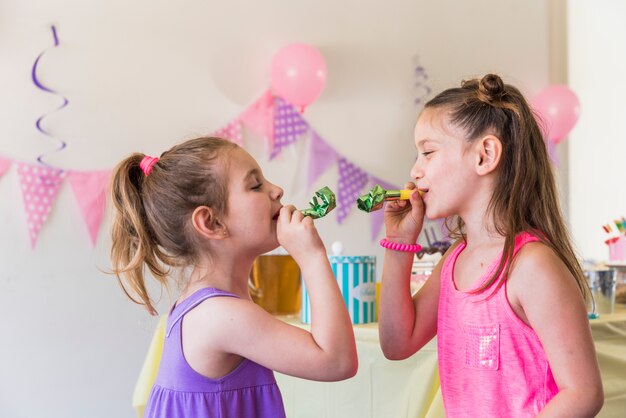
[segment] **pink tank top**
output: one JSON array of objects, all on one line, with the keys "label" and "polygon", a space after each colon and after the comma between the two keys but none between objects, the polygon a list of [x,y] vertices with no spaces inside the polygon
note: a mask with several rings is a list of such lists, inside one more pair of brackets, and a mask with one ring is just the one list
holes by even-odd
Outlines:
[{"label": "pink tank top", "polygon": [[[438,313],[438,329],[437,333],[439,364],[442,396],[447,417],[535,417],[558,392],[545,352],[535,331],[518,318],[508,303],[505,284],[490,297],[497,283],[482,293],[474,294],[457,290],[453,280],[454,266],[459,254],[465,249],[465,243],[461,243],[452,252],[444,263],[440,277],[441,285]],[[534,236],[525,232],[517,235],[514,254],[526,243],[539,240]],[[486,281],[497,267],[500,260],[499,256],[473,289],[477,289]]]}]

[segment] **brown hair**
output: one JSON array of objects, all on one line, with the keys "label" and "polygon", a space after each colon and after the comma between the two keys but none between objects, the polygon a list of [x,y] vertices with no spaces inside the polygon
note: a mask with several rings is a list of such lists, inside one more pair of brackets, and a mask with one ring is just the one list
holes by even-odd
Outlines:
[{"label": "brown hair", "polygon": [[[460,88],[451,88],[442,92],[425,104],[425,108],[441,108],[447,110],[451,123],[466,131],[466,141],[470,142],[487,133],[497,136],[502,141],[502,157],[498,169],[499,174],[493,194],[488,207],[498,233],[505,237],[503,256],[497,269],[487,282],[475,292],[483,292],[492,285],[504,270],[504,275],[497,287],[503,285],[510,272],[511,264],[505,262],[512,259],[516,235],[524,231],[533,233],[556,253],[574,277],[585,300],[589,300],[590,294],[582,269],[574,251],[560,208],[555,179],[543,136],[534,113],[519,90],[512,85],[504,84],[499,75],[487,74],[483,78],[464,81]],[[457,218],[456,224],[451,229],[452,237],[465,239],[463,219]],[[447,219],[447,224],[452,225],[451,219]]]},{"label": "brown hair", "polygon": [[144,305],[152,313],[156,312],[146,287],[144,272],[146,266],[161,285],[167,287],[167,279],[171,268],[192,264],[197,259],[195,234],[192,234],[191,215],[197,206],[209,206],[219,216],[225,214],[227,198],[226,179],[222,173],[224,166],[223,158],[226,151],[234,149],[238,146],[221,138],[201,137],[184,142],[163,153],[147,176],[139,166],[145,154],[134,153],[118,164],[113,173],[111,188],[114,216],[111,232],[112,241],[111,256],[113,271],[127,296],[136,303]]}]

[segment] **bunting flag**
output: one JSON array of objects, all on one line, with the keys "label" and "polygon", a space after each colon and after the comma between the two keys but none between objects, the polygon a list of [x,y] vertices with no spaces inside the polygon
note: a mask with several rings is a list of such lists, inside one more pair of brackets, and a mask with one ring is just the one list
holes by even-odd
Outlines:
[{"label": "bunting flag", "polygon": [[48,216],[65,174],[63,170],[51,168],[40,165],[34,165],[23,163],[18,163],[18,173],[20,181],[31,244],[31,248],[35,247],[39,233]]},{"label": "bunting flag", "polygon": [[211,134],[213,136],[226,139],[230,141],[235,143],[240,146],[243,146],[243,142],[241,128],[241,123],[238,118]]},{"label": "bunting flag", "polygon": [[336,151],[324,140],[319,136],[315,130],[310,129],[309,165],[308,167],[307,182],[307,190],[309,190],[315,181],[332,165],[336,163],[339,157]]},{"label": "bunting flag", "polygon": [[0,176],[1,176],[8,170],[11,165],[11,160],[1,157],[0,158]]},{"label": "bunting flag", "polygon": [[[370,220],[371,240],[374,241],[376,240],[384,223],[384,210],[381,209],[370,213],[369,212]],[[371,177],[370,185],[372,187],[378,184],[385,190],[395,190],[400,189],[385,181],[375,177]]]},{"label": "bunting flag", "polygon": [[255,133],[267,139],[269,146],[269,150],[273,149],[274,135],[274,98],[270,91],[266,91],[263,95],[245,110],[239,117],[240,120]]},{"label": "bunting flag", "polygon": [[343,157],[340,157],[338,161],[339,163],[338,198],[337,206],[338,212],[337,220],[340,225],[355,205],[356,200],[361,194],[362,190],[368,182],[368,174],[353,164]]},{"label": "bunting flag", "polygon": [[68,173],[68,179],[71,185],[74,195],[79,206],[93,245],[95,247],[99,230],[104,215],[106,203],[106,190],[107,192],[111,171],[72,171]]},{"label": "bunting flag", "polygon": [[274,140],[269,159],[271,160],[279,154],[282,148],[295,142],[300,136],[308,131],[309,127],[308,123],[303,119],[298,111],[290,104],[277,96],[274,117]]}]

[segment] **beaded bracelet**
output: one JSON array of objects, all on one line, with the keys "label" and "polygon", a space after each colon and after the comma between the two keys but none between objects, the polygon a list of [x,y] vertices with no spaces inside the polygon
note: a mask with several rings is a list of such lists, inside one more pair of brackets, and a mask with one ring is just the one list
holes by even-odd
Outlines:
[{"label": "beaded bracelet", "polygon": [[422,250],[422,246],[418,244],[403,244],[389,241],[385,238],[380,240],[380,245],[384,248],[393,250],[397,251],[410,252],[418,252]]}]

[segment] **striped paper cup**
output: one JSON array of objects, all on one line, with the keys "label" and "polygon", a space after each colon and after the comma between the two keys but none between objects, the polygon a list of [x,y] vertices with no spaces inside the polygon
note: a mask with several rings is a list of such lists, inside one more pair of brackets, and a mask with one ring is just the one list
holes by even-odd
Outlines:
[{"label": "striped paper cup", "polygon": [[[334,275],[337,281],[353,324],[363,324],[375,321],[375,305],[376,283],[375,270],[376,256],[329,256],[329,260],[331,264]],[[311,317],[309,295],[304,283],[302,284],[302,323],[310,323]]]}]

